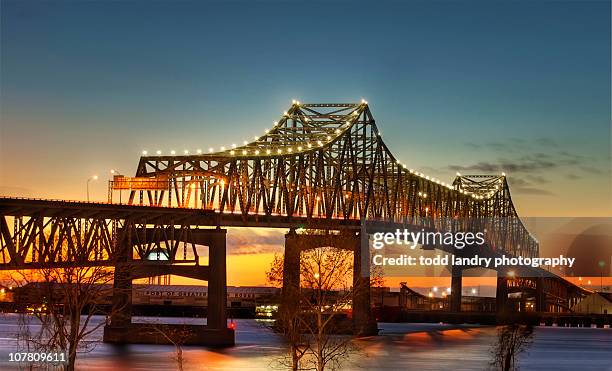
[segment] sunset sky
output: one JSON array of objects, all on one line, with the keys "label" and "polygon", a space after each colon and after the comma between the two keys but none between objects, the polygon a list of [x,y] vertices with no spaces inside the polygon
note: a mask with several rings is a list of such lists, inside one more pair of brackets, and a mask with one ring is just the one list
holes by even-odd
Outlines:
[{"label": "sunset sky", "polygon": [[[218,147],[260,135],[296,98],[303,102],[354,102],[366,98],[389,147],[406,165],[447,182],[458,172],[480,174],[507,172],[516,208],[521,216],[612,217],[610,145],[610,3],[606,1],[352,1],[196,1],[86,1],[1,1],[0,86],[0,195],[52,198],[85,199],[87,178],[97,173],[101,180],[91,183],[92,199],[105,200],[110,168],[133,175],[141,150],[163,151]],[[283,231],[275,230],[230,231],[230,284],[262,284],[264,271],[273,253],[282,251]]]}]

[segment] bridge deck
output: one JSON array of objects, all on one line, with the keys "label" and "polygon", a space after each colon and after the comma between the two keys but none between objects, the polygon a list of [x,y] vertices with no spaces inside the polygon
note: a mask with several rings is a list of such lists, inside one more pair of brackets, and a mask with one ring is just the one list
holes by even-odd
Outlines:
[{"label": "bridge deck", "polygon": [[0,214],[6,216],[35,216],[104,219],[130,219],[142,222],[152,222],[170,224],[187,224],[195,226],[257,227],[274,228],[289,228],[308,225],[317,225],[324,221],[327,228],[359,228],[361,221],[354,219],[331,219],[314,217],[309,220],[305,217],[274,215],[269,216],[252,214],[245,215],[238,213],[221,213],[215,210],[154,206],[148,206],[95,202],[25,198],[0,197]]}]

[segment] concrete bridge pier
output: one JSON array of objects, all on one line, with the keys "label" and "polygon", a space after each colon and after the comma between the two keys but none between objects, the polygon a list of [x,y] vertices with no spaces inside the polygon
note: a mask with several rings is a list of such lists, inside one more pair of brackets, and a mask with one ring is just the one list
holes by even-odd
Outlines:
[{"label": "concrete bridge pier", "polygon": [[548,308],[547,308],[545,288],[544,287],[544,281],[545,281],[543,277],[537,277],[536,279],[536,283],[535,308],[537,312],[546,312]]},{"label": "concrete bridge pier", "polygon": [[498,272],[497,282],[496,295],[496,311],[499,313],[506,312],[507,310],[508,293],[507,286],[507,282],[508,278],[503,275],[503,272]]},{"label": "concrete bridge pier", "polygon": [[289,316],[299,309],[300,293],[300,258],[301,252],[320,247],[330,247],[353,251],[353,296],[352,301],[353,333],[358,336],[369,336],[378,334],[376,322],[372,314],[370,304],[370,275],[364,276],[362,271],[361,236],[353,232],[344,232],[337,235],[324,235],[298,234],[292,229],[285,235],[285,249],[283,265],[283,281],[281,311],[281,318]]},{"label": "concrete bridge pier", "polygon": [[459,266],[453,265],[451,269],[452,276],[451,283],[450,312],[461,312],[462,290],[462,275],[463,269]]},{"label": "concrete bridge pier", "polygon": [[[192,243],[209,246],[209,261],[208,266],[195,265],[173,265],[167,262],[135,261],[126,256],[122,262],[116,263],[113,290],[113,309],[110,322],[104,329],[104,341],[112,343],[171,344],[170,337],[180,336],[182,344],[189,345],[203,345],[216,347],[234,345],[234,330],[227,327],[227,294],[226,271],[226,230],[218,228],[192,230]],[[132,323],[132,280],[142,278],[170,274],[178,275],[208,281],[207,325],[183,325]],[[131,248],[125,250],[131,253]]]}]

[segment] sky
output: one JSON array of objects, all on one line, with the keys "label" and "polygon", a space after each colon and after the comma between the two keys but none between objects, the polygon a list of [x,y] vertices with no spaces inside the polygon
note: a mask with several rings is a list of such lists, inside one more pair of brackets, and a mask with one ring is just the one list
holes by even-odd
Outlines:
[{"label": "sky", "polygon": [[[0,195],[53,198],[85,199],[87,179],[95,173],[101,178],[90,183],[92,199],[105,200],[110,168],[133,175],[142,150],[166,152],[223,146],[259,135],[296,99],[305,102],[356,102],[365,97],[389,148],[409,167],[449,182],[457,171],[474,174],[507,173],[517,211],[523,216],[588,217],[612,216],[610,101],[610,3],[606,1],[184,1],[0,1]],[[273,245],[283,233],[262,231]],[[250,254],[259,260],[268,250]]]}]

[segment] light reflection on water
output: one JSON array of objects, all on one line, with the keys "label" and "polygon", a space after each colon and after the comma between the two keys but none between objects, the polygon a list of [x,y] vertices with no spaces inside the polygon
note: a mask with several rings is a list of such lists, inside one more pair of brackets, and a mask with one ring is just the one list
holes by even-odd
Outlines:
[{"label": "light reflection on water", "polygon": [[[492,327],[475,327],[432,324],[402,324],[380,323],[381,336],[361,339],[354,342],[361,351],[352,355],[344,365],[347,370],[372,369],[390,370],[405,369],[430,370],[450,369],[454,370],[482,370],[487,368],[491,357],[490,350],[497,337],[497,330]],[[612,370],[612,330],[608,329],[537,327],[535,331],[534,343],[527,352],[519,357],[520,367],[525,370]],[[183,347],[186,370],[269,370],[285,352],[282,338],[268,329],[265,324],[251,320],[236,320],[236,347],[221,349],[210,349],[192,346]],[[97,370],[160,370],[175,369],[175,354],[173,346],[132,344],[121,346],[99,343],[92,352],[79,355],[78,369]],[[7,314],[0,316],[0,369],[18,369],[8,362],[8,352],[16,350],[17,315]],[[163,321],[178,323],[203,321],[191,319],[187,320],[174,318]],[[103,335],[101,329],[90,336],[90,341],[99,341]],[[151,321],[140,317],[137,321]]]}]

